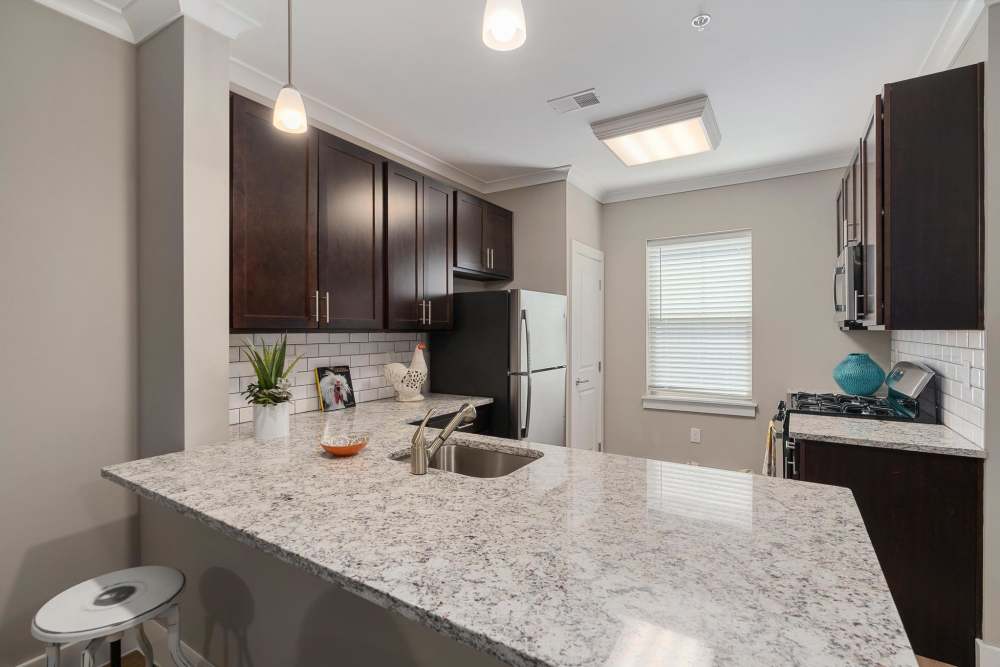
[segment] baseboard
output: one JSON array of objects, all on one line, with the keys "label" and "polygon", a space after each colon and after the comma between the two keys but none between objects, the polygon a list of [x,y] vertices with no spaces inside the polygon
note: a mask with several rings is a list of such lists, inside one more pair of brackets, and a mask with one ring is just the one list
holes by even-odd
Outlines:
[{"label": "baseboard", "polygon": [[[145,630],[152,646],[156,661],[160,667],[174,667],[166,647],[167,631],[158,621],[149,621],[144,624]],[[86,642],[77,642],[63,647],[61,658],[61,665],[72,665],[81,663],[81,655]],[[209,662],[188,645],[182,641],[181,647],[188,660],[196,667],[214,667]],[[45,655],[43,654],[18,665],[17,667],[45,667]],[[139,649],[131,636],[127,636],[123,644],[123,654]],[[97,663],[105,666],[109,660],[108,648],[106,644],[99,653]]]},{"label": "baseboard", "polygon": [[977,663],[978,667],[1000,667],[1000,647],[988,644],[981,639],[976,639],[977,651]]}]

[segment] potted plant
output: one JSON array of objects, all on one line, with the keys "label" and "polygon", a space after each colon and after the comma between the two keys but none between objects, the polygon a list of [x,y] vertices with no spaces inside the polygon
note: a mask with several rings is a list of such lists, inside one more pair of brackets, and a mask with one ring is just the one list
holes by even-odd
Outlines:
[{"label": "potted plant", "polygon": [[286,437],[289,433],[289,411],[291,397],[289,375],[301,357],[297,357],[285,367],[287,340],[286,336],[282,335],[278,342],[271,346],[264,344],[259,351],[249,339],[244,341],[245,353],[254,369],[257,381],[248,385],[243,394],[253,406],[255,438],[259,440]]}]

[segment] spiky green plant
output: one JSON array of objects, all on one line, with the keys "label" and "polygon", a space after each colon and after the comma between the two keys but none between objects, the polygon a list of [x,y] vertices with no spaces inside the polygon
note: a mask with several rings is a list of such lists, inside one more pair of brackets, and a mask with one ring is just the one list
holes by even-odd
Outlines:
[{"label": "spiky green plant", "polygon": [[257,349],[250,340],[244,339],[244,351],[255,371],[257,382],[251,383],[243,393],[250,403],[257,405],[275,405],[289,401],[291,397],[289,375],[302,356],[297,356],[286,368],[285,364],[287,344],[286,335],[282,335],[278,342],[271,346],[263,343],[261,351]]}]

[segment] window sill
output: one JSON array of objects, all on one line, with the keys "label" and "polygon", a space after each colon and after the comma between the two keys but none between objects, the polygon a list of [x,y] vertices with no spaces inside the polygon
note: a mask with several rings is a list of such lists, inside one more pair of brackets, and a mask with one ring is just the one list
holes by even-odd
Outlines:
[{"label": "window sill", "polygon": [[752,399],[732,399],[717,397],[700,397],[680,395],[643,395],[642,400],[643,409],[725,415],[752,418],[756,417],[757,403]]}]

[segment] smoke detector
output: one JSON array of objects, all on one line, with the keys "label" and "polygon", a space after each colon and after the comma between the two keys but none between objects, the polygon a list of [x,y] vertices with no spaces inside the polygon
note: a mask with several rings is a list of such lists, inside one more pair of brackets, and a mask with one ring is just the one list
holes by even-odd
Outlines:
[{"label": "smoke detector", "polygon": [[556,98],[547,101],[550,107],[558,113],[563,114],[599,104],[600,101],[596,94],[595,89],[591,88],[586,90]]},{"label": "smoke detector", "polygon": [[691,21],[691,26],[695,28],[699,32],[705,31],[711,21],[711,15],[705,13],[694,16]]}]

